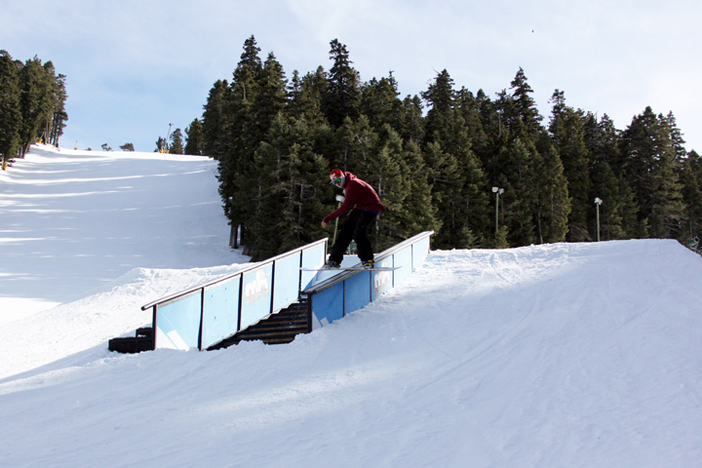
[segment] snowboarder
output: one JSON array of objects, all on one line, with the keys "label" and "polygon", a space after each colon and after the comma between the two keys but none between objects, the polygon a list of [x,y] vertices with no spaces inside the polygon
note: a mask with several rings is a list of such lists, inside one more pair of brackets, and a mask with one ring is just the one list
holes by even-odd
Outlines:
[{"label": "snowboarder", "polygon": [[331,248],[329,258],[323,268],[339,268],[345,252],[353,239],[357,243],[358,255],[365,268],[373,268],[375,263],[372,247],[367,235],[368,227],[385,208],[381,202],[378,195],[371,185],[349,172],[344,172],[339,169],[334,169],[330,174],[331,183],[344,190],[345,197],[341,206],[335,211],[324,218],[321,227],[326,228],[328,223],[351,210],[344,223],[334,244]]}]

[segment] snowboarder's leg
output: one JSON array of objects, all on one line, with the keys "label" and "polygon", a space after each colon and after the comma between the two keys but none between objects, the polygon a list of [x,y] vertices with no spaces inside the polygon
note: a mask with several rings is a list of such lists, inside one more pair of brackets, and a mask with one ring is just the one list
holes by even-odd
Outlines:
[{"label": "snowboarder's leg", "polygon": [[358,255],[361,261],[362,262],[366,262],[374,259],[374,256],[371,243],[368,237],[367,231],[369,226],[376,218],[377,214],[368,211],[354,210],[360,212],[359,221],[356,225],[353,237],[357,245]]},{"label": "snowboarder's leg", "polygon": [[352,210],[348,215],[342,226],[334,244],[330,250],[329,261],[341,263],[343,259],[343,256],[347,249],[353,239],[356,228],[359,221],[359,210]]}]

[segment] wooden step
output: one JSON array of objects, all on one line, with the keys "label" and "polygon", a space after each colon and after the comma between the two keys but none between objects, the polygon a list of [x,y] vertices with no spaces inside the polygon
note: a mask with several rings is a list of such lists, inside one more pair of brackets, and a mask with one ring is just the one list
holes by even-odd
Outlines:
[{"label": "wooden step", "polygon": [[210,350],[219,349],[240,343],[242,341],[251,341],[260,340],[267,344],[285,344],[293,341],[298,334],[310,332],[308,305],[307,301],[301,301],[291,305],[280,311],[265,318],[217,344],[207,349]]}]

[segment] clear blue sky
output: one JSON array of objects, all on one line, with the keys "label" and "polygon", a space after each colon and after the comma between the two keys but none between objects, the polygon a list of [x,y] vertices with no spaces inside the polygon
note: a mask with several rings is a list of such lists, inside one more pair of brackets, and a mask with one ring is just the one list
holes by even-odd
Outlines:
[{"label": "clear blue sky", "polygon": [[303,74],[322,66],[329,70],[329,42],[335,38],[347,46],[352,61],[364,81],[394,73],[403,96],[421,93],[441,70],[446,69],[457,85],[475,92],[482,88],[489,96],[506,88],[522,66],[546,124],[551,112],[549,100],[555,89],[564,90],[567,105],[610,116],[621,130],[649,105],[657,113],[673,112],[687,142],[686,148],[702,152],[702,95],[699,90],[702,11],[700,0],[634,1],[576,0],[451,0],[440,2],[381,0],[338,1],[332,0],[198,0],[126,0],[3,0],[0,17],[0,47],[22,62],[35,56],[54,63],[57,72],[67,76],[67,110],[69,117],[61,146],[99,149],[104,142],[114,149],[130,141],[140,151],[154,151],[159,136],[166,136],[170,123],[182,129],[200,115],[209,90],[217,79],[229,79],[240,57],[244,40],[254,34],[264,59],[272,51],[290,78],[294,69]]}]

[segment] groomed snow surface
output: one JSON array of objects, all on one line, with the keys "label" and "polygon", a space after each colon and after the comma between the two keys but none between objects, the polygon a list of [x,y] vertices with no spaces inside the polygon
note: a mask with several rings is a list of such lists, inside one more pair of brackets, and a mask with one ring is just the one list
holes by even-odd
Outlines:
[{"label": "groomed snow surface", "polygon": [[217,196],[216,163],[204,158],[142,153],[81,152],[37,147],[0,177],[0,466],[15,467],[569,467],[700,467],[702,453],[702,258],[670,239],[534,246],[516,249],[432,251],[425,264],[403,284],[361,310],[286,345],[270,346],[254,341],[214,352],[159,350],[133,355],[109,353],[106,340],[151,323],[151,317],[140,306],[174,291],[238,270],[248,258],[228,248],[228,227]]}]

